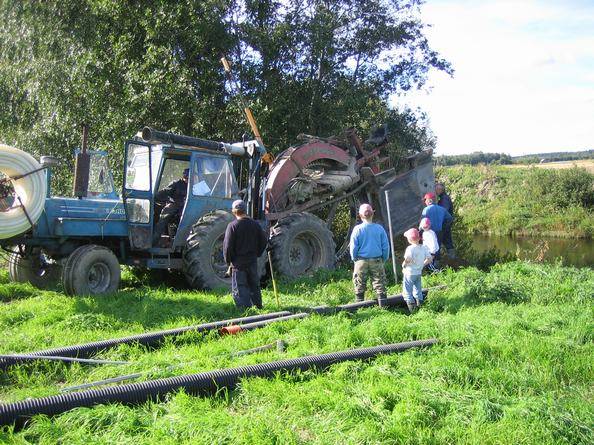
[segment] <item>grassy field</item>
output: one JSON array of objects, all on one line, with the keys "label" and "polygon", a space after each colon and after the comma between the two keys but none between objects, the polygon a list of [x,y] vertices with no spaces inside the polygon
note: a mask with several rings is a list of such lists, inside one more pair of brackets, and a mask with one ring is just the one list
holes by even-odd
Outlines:
[{"label": "grassy field", "polygon": [[446,184],[453,199],[460,219],[458,230],[474,233],[488,233],[498,235],[519,235],[564,237],[571,238],[594,238],[594,175],[582,168],[555,169],[541,168],[511,168],[507,166],[482,166],[469,166],[438,167],[435,175]]},{"label": "grassy field", "polygon": [[507,168],[523,168],[556,169],[581,168],[585,169],[590,172],[594,174],[594,160],[575,160],[571,161],[567,161],[549,162],[534,164],[522,164],[506,165]]},{"label": "grassy field", "polygon": [[[136,444],[289,443],[352,444],[420,443],[533,444],[591,444],[594,440],[594,368],[593,270],[510,262],[483,273],[473,268],[436,274],[425,280],[425,285],[447,284],[448,288],[432,292],[424,309],[411,317],[400,311],[363,310],[351,315],[319,316],[278,324],[232,337],[190,335],[171,341],[156,351],[128,345],[99,355],[104,358],[130,360],[134,365],[70,366],[54,362],[15,367],[1,376],[0,400],[9,402],[58,393],[61,387],[134,372],[149,371],[144,379],[199,372],[219,368],[435,336],[441,341],[435,347],[365,361],[337,364],[326,371],[279,374],[275,379],[246,378],[238,389],[212,398],[192,397],[180,391],[160,401],[134,407],[113,405],[73,410],[53,418],[37,416],[19,433],[6,426],[0,433],[1,443]],[[226,294],[143,287],[128,275],[123,290],[110,297],[69,298],[58,292],[41,292],[27,285],[7,283],[6,274],[0,275],[0,352],[27,351],[197,323],[240,315]],[[338,271],[281,285],[282,307],[289,308],[349,302],[352,290],[348,271]],[[289,344],[286,353],[274,352],[231,358],[228,353],[269,343],[282,338]],[[270,290],[265,292],[265,311],[276,310]],[[165,370],[168,365],[181,365],[173,370]]]}]

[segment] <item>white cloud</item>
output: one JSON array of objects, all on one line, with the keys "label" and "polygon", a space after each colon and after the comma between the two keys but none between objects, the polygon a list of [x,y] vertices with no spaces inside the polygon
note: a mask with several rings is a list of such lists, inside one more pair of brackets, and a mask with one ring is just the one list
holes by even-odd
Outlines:
[{"label": "white cloud", "polygon": [[571,2],[547,2],[543,0],[477,2],[460,0],[429,1],[422,9],[422,20],[435,25],[427,29],[431,45],[453,64],[456,71],[453,79],[440,73],[432,73],[429,84],[433,87],[431,93],[416,92],[401,98],[394,98],[395,103],[405,102],[414,107],[419,106],[429,113],[432,128],[438,139],[438,153],[463,153],[477,150],[516,153],[594,148],[594,31],[594,5],[587,8],[587,3]]}]

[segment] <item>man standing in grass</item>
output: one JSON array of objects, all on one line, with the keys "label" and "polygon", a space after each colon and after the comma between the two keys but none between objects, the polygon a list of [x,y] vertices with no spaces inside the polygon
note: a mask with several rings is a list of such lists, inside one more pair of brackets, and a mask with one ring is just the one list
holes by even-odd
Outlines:
[{"label": "man standing in grass", "polygon": [[253,306],[262,309],[262,301],[260,285],[260,277],[258,271],[258,259],[265,250],[267,243],[267,237],[258,223],[247,216],[245,201],[237,200],[232,203],[232,212],[236,219],[227,226],[223,244],[223,253],[226,264],[231,265],[232,293],[235,304],[240,308],[247,308]]},{"label": "man standing in grass", "polygon": [[362,204],[359,209],[359,215],[363,222],[354,228],[350,238],[350,255],[354,265],[353,279],[356,301],[363,301],[366,288],[366,282],[368,278],[371,278],[373,288],[376,293],[378,300],[378,305],[384,308],[386,300],[386,278],[385,274],[384,263],[389,258],[389,247],[388,238],[385,229],[380,225],[372,222],[374,211],[370,204]]},{"label": "man standing in grass", "polygon": [[[437,200],[437,204],[445,209],[453,218],[454,214],[453,203],[450,196],[446,192],[445,185],[442,183],[435,183],[435,189],[438,201]],[[456,254],[453,242],[451,230],[452,226],[452,222],[448,222],[450,223],[445,223],[442,230],[443,234],[443,245],[446,247],[448,256],[455,259]]]},{"label": "man standing in grass", "polygon": [[431,222],[431,227],[437,236],[440,247],[443,243],[443,230],[444,224],[450,224],[453,218],[449,212],[442,207],[436,204],[436,195],[433,193],[426,193],[423,198],[423,200],[426,206],[422,212],[422,217],[427,217]]}]

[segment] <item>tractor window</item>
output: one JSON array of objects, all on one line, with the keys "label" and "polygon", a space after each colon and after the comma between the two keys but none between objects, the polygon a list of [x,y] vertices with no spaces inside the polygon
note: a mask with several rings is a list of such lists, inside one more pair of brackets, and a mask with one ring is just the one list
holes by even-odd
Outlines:
[{"label": "tractor window", "polygon": [[166,159],[164,164],[162,173],[161,178],[159,184],[159,191],[164,189],[171,183],[181,179],[183,174],[183,170],[189,167],[189,160]]},{"label": "tractor window", "polygon": [[108,165],[107,157],[107,153],[103,151],[89,151],[90,157],[90,161],[89,182],[87,195],[88,197],[111,198],[115,197],[114,185],[112,175]]},{"label": "tractor window", "polygon": [[[128,146],[127,157],[125,185],[126,189],[132,189],[142,191],[148,191],[152,188],[150,183],[151,177],[149,166],[149,147],[142,145],[132,144]],[[154,183],[156,169],[159,166],[161,150],[156,147],[151,147],[152,177]]]},{"label": "tractor window", "polygon": [[192,183],[192,194],[195,196],[210,196],[222,198],[233,198],[237,193],[237,186],[230,159],[216,157],[198,156],[194,164]]}]

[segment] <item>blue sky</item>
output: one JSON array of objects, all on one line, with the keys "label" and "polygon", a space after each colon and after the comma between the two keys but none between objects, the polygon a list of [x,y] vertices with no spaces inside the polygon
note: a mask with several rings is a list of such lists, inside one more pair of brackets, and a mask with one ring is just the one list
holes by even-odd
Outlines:
[{"label": "blue sky", "polygon": [[392,98],[395,105],[407,104],[413,108],[420,107],[429,114],[431,127],[438,139],[437,154],[460,154],[479,150],[487,152],[504,152],[514,155],[552,151],[569,151],[594,148],[594,0],[518,0],[514,1],[476,0],[428,0],[421,8],[421,19],[432,26],[426,30],[432,47],[453,64],[456,71],[453,78],[435,71],[429,76],[428,90]]}]

